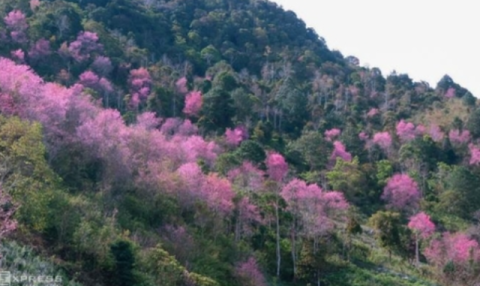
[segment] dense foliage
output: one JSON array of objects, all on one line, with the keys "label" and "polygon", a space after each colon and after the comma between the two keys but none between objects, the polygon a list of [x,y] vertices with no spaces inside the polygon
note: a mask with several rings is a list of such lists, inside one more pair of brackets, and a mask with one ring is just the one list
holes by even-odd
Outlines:
[{"label": "dense foliage", "polygon": [[405,74],[382,75],[379,69],[359,66],[359,59],[329,50],[324,40],[290,12],[264,0],[4,0],[0,2],[0,205],[1,270],[61,275],[64,285],[195,285],[199,286],[326,285],[471,285],[480,282],[480,109],[475,98],[446,74],[434,89],[424,82],[414,82]]}]

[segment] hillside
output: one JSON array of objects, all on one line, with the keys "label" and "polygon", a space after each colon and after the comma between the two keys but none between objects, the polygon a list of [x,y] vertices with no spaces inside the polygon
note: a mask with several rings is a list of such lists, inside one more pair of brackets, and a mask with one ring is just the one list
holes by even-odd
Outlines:
[{"label": "hillside", "polygon": [[382,75],[379,69],[359,66],[356,58],[329,49],[326,42],[293,13],[285,11],[272,2],[259,0],[4,0],[0,2],[0,234],[0,269],[19,274],[59,276],[63,285],[168,286],[359,285],[474,285],[480,281],[480,110],[476,98],[446,74],[435,87],[411,79],[405,74]]}]

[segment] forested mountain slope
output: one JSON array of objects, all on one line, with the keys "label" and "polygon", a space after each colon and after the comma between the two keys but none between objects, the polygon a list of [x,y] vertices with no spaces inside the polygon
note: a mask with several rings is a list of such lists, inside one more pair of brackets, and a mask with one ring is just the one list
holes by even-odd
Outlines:
[{"label": "forested mountain slope", "polygon": [[294,15],[271,2],[258,0],[142,0],[28,0],[4,0],[0,2],[0,207],[1,269],[21,273],[62,276],[63,285],[240,285],[474,285],[480,281],[480,141],[480,112],[476,98],[446,75],[434,89],[424,82],[414,82],[405,74],[382,75],[379,69],[358,66],[358,60],[328,49],[326,42]]}]

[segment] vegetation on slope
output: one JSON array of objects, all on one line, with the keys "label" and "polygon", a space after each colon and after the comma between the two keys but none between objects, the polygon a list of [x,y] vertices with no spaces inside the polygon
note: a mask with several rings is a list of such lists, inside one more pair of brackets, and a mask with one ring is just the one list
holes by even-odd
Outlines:
[{"label": "vegetation on slope", "polygon": [[0,181],[0,234],[3,239],[1,269],[43,273],[34,261],[28,267],[8,262],[23,257],[14,241],[34,248],[37,256],[53,257],[50,273],[63,269],[66,283],[89,285],[408,285],[472,285],[480,280],[479,214],[480,110],[474,96],[445,75],[434,89],[424,82],[413,82],[406,74],[383,76],[378,68],[359,67],[356,59],[328,49],[326,43],[291,12],[287,12],[271,2],[258,0],[145,1],[125,0],[5,0],[0,3]]}]

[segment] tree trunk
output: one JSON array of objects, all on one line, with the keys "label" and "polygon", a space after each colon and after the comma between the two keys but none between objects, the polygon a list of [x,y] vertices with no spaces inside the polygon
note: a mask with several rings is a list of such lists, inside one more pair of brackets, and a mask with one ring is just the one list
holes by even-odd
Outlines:
[{"label": "tree trunk", "polygon": [[[316,277],[317,279],[317,286],[321,286],[320,275],[320,269],[318,268],[319,266],[317,265]],[[318,243],[318,239],[315,235],[314,242],[314,255],[315,257],[317,253]]]},{"label": "tree trunk", "polygon": [[415,251],[416,261],[416,265],[418,266],[420,262],[419,261],[419,240],[418,235],[416,235],[415,240]]},{"label": "tree trunk", "polygon": [[278,195],[277,197],[277,201],[275,206],[276,222],[276,245],[277,265],[277,269],[276,274],[279,279],[280,277],[280,272],[281,260],[280,241],[280,235],[279,216],[279,205],[278,207],[279,202]]},{"label": "tree trunk", "polygon": [[173,117],[176,117],[176,95],[174,95],[173,98],[173,102],[172,111]]},{"label": "tree trunk", "polygon": [[241,218],[242,216],[241,211],[238,215],[237,220],[235,224],[235,239],[234,239],[237,244],[240,241],[241,237],[241,230],[243,221],[242,223]]},{"label": "tree trunk", "polygon": [[291,246],[291,252],[293,264],[293,267],[294,281],[296,281],[297,270],[296,263],[296,225],[296,221],[294,218],[293,225],[291,235],[291,241],[292,239]]}]

